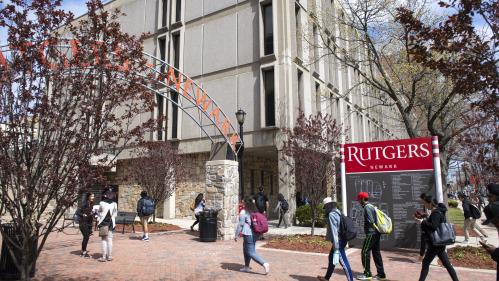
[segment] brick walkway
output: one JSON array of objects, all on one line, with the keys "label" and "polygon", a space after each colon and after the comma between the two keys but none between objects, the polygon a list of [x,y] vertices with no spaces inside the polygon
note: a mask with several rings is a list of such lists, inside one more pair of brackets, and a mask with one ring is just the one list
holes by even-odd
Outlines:
[{"label": "brick walkway", "polygon": [[[115,234],[114,245],[114,261],[103,263],[96,261],[100,256],[100,240],[95,231],[88,247],[92,256],[91,260],[79,258],[81,237],[74,229],[66,229],[64,233],[54,233],[49,239],[38,261],[36,280],[72,280],[76,281],[91,280],[250,280],[289,280],[312,281],[319,274],[323,274],[327,265],[327,256],[318,254],[292,253],[269,249],[259,249],[260,255],[271,264],[271,271],[268,276],[262,275],[263,268],[252,262],[254,273],[240,273],[239,269],[243,264],[242,249],[242,240],[236,243],[232,241],[209,243],[200,243],[192,233],[186,231],[164,234],[151,234],[151,242],[143,242],[135,238],[141,234]],[[420,270],[420,265],[412,263],[413,253],[400,253],[384,252],[383,256],[388,279],[401,281],[416,280]],[[487,272],[477,272],[458,269],[460,280],[469,280],[480,281],[495,280],[495,273]],[[450,280],[444,268],[433,267],[427,280]],[[353,250],[349,258],[356,275],[361,269],[359,250]],[[333,280],[346,280],[341,268],[336,270]]]}]

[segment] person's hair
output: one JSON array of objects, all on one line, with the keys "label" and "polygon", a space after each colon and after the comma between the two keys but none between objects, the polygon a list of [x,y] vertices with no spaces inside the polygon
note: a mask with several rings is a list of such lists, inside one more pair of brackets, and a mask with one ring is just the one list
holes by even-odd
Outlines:
[{"label": "person's hair", "polygon": [[459,192],[458,194],[458,198],[466,198],[466,196],[463,192]]},{"label": "person's hair", "polygon": [[257,209],[253,198],[251,197],[247,196],[244,198],[244,202],[245,210],[247,210],[249,212],[257,212]]},{"label": "person's hair", "polygon": [[423,201],[429,204],[432,203],[433,197],[430,195],[425,195],[425,197],[421,199],[423,200]]},{"label": "person's hair", "polygon": [[420,195],[420,199],[423,200],[425,200],[426,195],[427,197],[426,193],[421,193]]},{"label": "person's hair", "polygon": [[87,192],[85,195],[85,202],[89,202],[88,201],[92,195],[95,195],[91,192]]},{"label": "person's hair", "polygon": [[145,190],[141,192],[140,195],[142,197],[147,197],[148,195],[147,190],[146,192]]},{"label": "person's hair", "polygon": [[435,207],[439,206],[439,204],[437,200],[438,199],[433,199],[431,202],[432,206]]},{"label": "person's hair", "polygon": [[114,200],[114,195],[112,191],[108,189],[104,190],[104,191],[102,195],[104,198],[112,200],[113,198]]},{"label": "person's hair", "polygon": [[336,207],[337,209],[337,203],[335,202],[329,202],[324,205],[325,213],[325,215],[328,216],[330,212],[334,210]]},{"label": "person's hair", "polygon": [[264,189],[263,185],[261,185],[260,184],[259,189],[260,192],[264,191]]},{"label": "person's hair", "polygon": [[196,208],[198,204],[202,201],[204,196],[203,193],[200,193],[196,196],[194,204],[194,208]]},{"label": "person's hair", "polygon": [[277,197],[278,200],[280,201],[284,201],[285,198],[284,197],[282,193],[279,193]]}]

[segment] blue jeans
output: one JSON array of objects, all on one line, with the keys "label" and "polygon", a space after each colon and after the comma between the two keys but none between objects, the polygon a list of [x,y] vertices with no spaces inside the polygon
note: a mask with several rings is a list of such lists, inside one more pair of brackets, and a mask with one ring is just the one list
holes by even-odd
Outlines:
[{"label": "blue jeans", "polygon": [[[346,255],[345,249],[347,242],[345,241],[340,240],[339,243],[340,245],[339,250],[340,254],[339,261],[343,268],[348,281],[353,281],[353,274]],[[330,279],[334,271],[335,267],[334,263],[333,265],[334,246],[332,246],[329,255],[329,262],[327,270],[325,277],[328,281]]]},{"label": "blue jeans", "polygon": [[264,263],[266,263],[256,252],[255,247],[258,236],[248,235],[244,235],[243,246],[243,250],[245,263],[245,267],[250,265],[251,258],[252,259],[259,264],[263,266]]}]

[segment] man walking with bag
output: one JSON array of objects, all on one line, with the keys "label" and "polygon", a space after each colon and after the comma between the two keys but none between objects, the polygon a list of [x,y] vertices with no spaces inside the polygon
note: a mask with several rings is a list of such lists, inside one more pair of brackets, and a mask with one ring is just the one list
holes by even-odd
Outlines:
[{"label": "man walking with bag", "polygon": [[[361,255],[362,259],[362,263],[364,270],[364,274],[357,277],[358,280],[386,280],[386,275],[384,270],[380,247],[381,233],[377,231],[376,222],[376,209],[373,205],[369,203],[369,196],[367,192],[359,192],[356,199],[364,209],[364,231],[366,235],[363,245]],[[373,277],[370,268],[370,259],[371,251],[377,271],[377,275]]]},{"label": "man walking with bag", "polygon": [[464,219],[464,229],[465,239],[462,243],[469,244],[469,230],[473,231],[479,235],[481,241],[486,242],[485,238],[487,238],[487,234],[476,224],[476,219],[479,219],[481,217],[481,213],[477,207],[471,204],[467,196],[463,193],[459,191],[458,197],[462,204]]},{"label": "man walking with bag", "polygon": [[149,241],[149,237],[148,224],[149,217],[154,214],[155,209],[155,205],[153,200],[148,195],[146,191],[142,191],[140,195],[141,197],[137,203],[137,212],[141,222],[143,229],[144,235],[143,233],[142,240],[145,241]]}]

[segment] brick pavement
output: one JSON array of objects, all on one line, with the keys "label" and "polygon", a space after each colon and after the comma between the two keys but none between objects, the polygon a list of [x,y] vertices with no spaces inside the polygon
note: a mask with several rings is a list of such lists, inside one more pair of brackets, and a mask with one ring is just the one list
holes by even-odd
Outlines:
[{"label": "brick pavement", "polygon": [[[327,265],[327,256],[319,254],[293,253],[269,249],[258,249],[260,255],[272,265],[270,275],[262,275],[264,269],[252,262],[254,273],[240,273],[239,269],[243,263],[241,240],[236,243],[232,241],[208,243],[199,242],[191,232],[185,231],[163,234],[151,234],[151,242],[143,242],[135,238],[141,234],[116,234],[114,241],[114,261],[103,263],[96,261],[100,256],[100,240],[95,231],[89,244],[92,259],[81,259],[79,255],[81,236],[73,229],[69,228],[63,233],[55,233],[51,235],[38,261],[36,280],[72,280],[76,281],[99,280],[240,280],[292,280],[307,281],[318,280],[314,277],[324,273]],[[421,266],[412,262],[415,253],[403,253],[383,252],[386,271],[390,280],[408,281],[417,279]],[[484,281],[495,280],[495,274],[490,272],[475,272],[457,269],[461,280]],[[427,280],[450,280],[444,268],[433,267]],[[361,269],[359,250],[353,250],[349,258],[356,275]],[[331,280],[346,280],[340,267]]]}]

